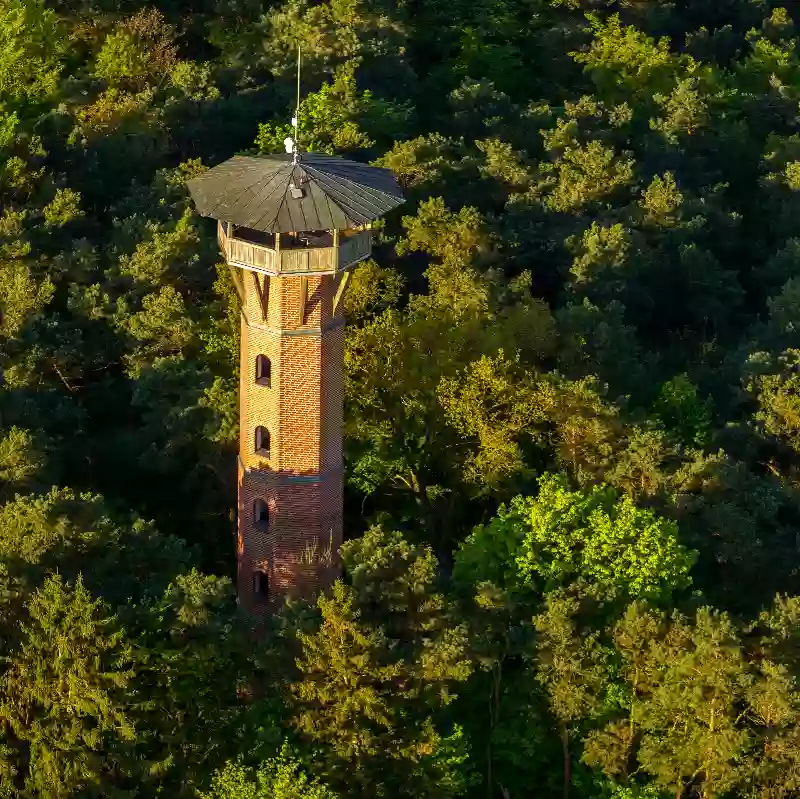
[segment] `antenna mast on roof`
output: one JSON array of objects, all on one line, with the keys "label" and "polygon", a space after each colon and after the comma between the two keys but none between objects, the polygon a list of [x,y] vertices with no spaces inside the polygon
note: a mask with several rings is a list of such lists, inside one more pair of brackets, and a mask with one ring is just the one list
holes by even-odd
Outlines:
[{"label": "antenna mast on roof", "polygon": [[299,116],[300,94],[301,57],[301,46],[298,42],[297,55],[297,76],[296,99],[296,106],[295,115],[292,121],[295,133],[293,151],[293,162],[297,164],[299,156]]}]

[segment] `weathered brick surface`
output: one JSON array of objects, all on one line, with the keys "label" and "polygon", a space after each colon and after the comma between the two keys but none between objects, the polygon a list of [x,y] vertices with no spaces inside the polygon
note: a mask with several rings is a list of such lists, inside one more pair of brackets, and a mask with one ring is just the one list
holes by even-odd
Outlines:
[{"label": "weathered brick surface", "polygon": [[342,465],[343,427],[343,396],[344,380],[343,376],[344,360],[344,319],[340,324],[328,330],[323,334],[321,344],[322,367],[321,404],[321,466],[323,470],[334,469]]},{"label": "weathered brick surface", "polygon": [[[341,495],[342,491],[341,473],[325,475],[312,482],[292,483],[292,476],[259,470],[243,473],[240,485],[239,595],[241,603],[252,608],[253,571],[258,569],[269,573],[271,599],[280,603],[285,595],[308,595],[327,586],[338,572],[338,552],[342,537]],[[252,506],[255,498],[266,498],[270,508],[270,523],[268,529],[261,529],[253,523]]]},{"label": "weathered brick surface", "polygon": [[[301,277],[271,277],[267,285],[268,307],[265,317],[253,273],[242,272],[245,295],[242,315],[240,405],[241,422],[238,518],[238,586],[240,602],[256,614],[265,612],[286,595],[310,595],[330,584],[339,571],[338,551],[342,538],[343,317],[332,314],[338,276],[309,276],[305,318],[301,320]],[[270,599],[266,604],[254,597],[254,571],[263,570],[269,575]],[[267,387],[255,383],[256,356],[265,355],[271,360],[271,385]],[[268,459],[255,452],[255,428],[260,425],[270,430],[270,450]],[[256,499],[266,500],[271,514],[266,530],[255,522],[253,508]],[[261,291],[266,277],[259,275]]]}]

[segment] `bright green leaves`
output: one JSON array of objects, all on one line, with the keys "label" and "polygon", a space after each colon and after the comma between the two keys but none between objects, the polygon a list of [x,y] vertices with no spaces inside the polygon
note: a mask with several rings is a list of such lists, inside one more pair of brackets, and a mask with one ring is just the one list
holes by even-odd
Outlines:
[{"label": "bright green leaves", "polygon": [[498,518],[499,522],[523,524],[525,531],[521,551],[516,560],[520,574],[527,583],[549,589],[567,584],[577,578],[601,596],[659,598],[687,585],[693,556],[678,542],[676,525],[649,510],[638,508],[629,497],[618,498],[614,492],[604,487],[596,487],[588,492],[572,492],[562,477],[548,476],[540,479],[540,489],[536,499],[514,501],[506,518]]},{"label": "bright green leaves", "polygon": [[800,351],[790,348],[775,358],[768,358],[760,363],[759,355],[764,357],[767,353],[758,353],[751,357],[750,366],[756,374],[747,385],[750,391],[758,397],[759,409],[755,418],[763,427],[766,432],[782,439],[796,451],[800,451]]},{"label": "bright green leaves", "polygon": [[46,227],[61,227],[74,220],[81,218],[84,214],[80,206],[81,198],[80,193],[68,188],[58,188],[51,202],[43,209]]},{"label": "bright green leaves", "polygon": [[693,71],[696,65],[690,56],[676,57],[670,52],[668,39],[662,39],[655,42],[633,26],[623,26],[617,13],[603,20],[599,15],[592,14],[587,16],[593,30],[593,40],[587,52],[572,53],[573,58],[584,66],[595,82],[603,99],[636,96],[644,99],[655,92],[669,91],[678,76]]},{"label": "bright green leaves", "polygon": [[95,74],[106,81],[110,85],[118,85],[128,82],[137,84],[143,82],[147,75],[148,69],[148,61],[147,54],[137,44],[132,34],[127,31],[121,30],[111,34],[107,37],[97,58],[95,69]]},{"label": "bright green leaves", "polygon": [[554,211],[565,213],[599,209],[608,204],[621,190],[632,182],[634,171],[634,161],[627,154],[619,155],[611,148],[603,145],[599,140],[593,140],[584,145],[572,145],[565,148],[561,156],[552,167],[552,186],[545,202],[546,206]]},{"label": "bright green leaves", "polygon": [[0,322],[0,335],[9,338],[19,334],[24,325],[40,314],[52,298],[54,286],[48,278],[38,281],[33,276],[29,267],[23,261],[0,261],[0,307],[3,313]]},{"label": "bright green leaves", "polygon": [[[333,152],[367,148],[374,143],[360,128],[359,121],[367,109],[371,96],[369,92],[363,94],[357,91],[355,79],[355,63],[351,62],[337,70],[333,82],[324,84],[318,92],[307,95],[302,101],[300,107],[298,137],[303,150]],[[265,153],[284,152],[284,138],[295,135],[291,124],[260,124],[255,144],[259,151]]]},{"label": "bright green leaves", "polygon": [[316,780],[309,777],[285,743],[277,757],[264,761],[256,770],[250,770],[237,763],[229,763],[214,775],[210,791],[200,794],[201,799],[336,799],[335,794]]},{"label": "bright green leaves", "polygon": [[443,377],[437,389],[438,396],[448,422],[466,439],[478,439],[478,451],[468,456],[464,466],[466,479],[490,486],[498,485],[503,479],[527,471],[518,440],[524,436],[537,438],[537,426],[542,424],[546,417],[538,401],[539,397],[534,384],[521,366],[507,358],[501,349],[494,357],[483,356],[471,364],[457,378]]},{"label": "bright green leaves", "polygon": [[[546,475],[540,479],[540,492],[535,498],[517,497],[488,524],[477,527],[461,548],[457,561],[457,570],[477,576],[484,567],[493,575],[503,568],[512,568],[519,586],[542,593],[577,583],[583,592],[603,600],[622,600],[634,598],[662,599],[689,585],[693,554],[679,543],[675,524],[646,509],[638,508],[629,497],[620,497],[609,487],[596,486],[586,491],[572,491],[562,476]],[[509,558],[501,567],[497,557]]]},{"label": "bright green leaves", "polygon": [[403,216],[403,224],[407,233],[398,247],[399,254],[411,251],[424,251],[446,263],[468,266],[476,255],[487,248],[489,242],[487,232],[479,211],[473,207],[465,206],[455,213],[449,209],[441,197],[434,197],[420,204],[415,216]]},{"label": "bright green leaves", "polygon": [[28,103],[42,102],[54,93],[57,87],[61,69],[59,61],[65,49],[65,36],[54,12],[45,6],[43,0],[3,0],[0,4],[0,106],[5,105],[21,107]]}]

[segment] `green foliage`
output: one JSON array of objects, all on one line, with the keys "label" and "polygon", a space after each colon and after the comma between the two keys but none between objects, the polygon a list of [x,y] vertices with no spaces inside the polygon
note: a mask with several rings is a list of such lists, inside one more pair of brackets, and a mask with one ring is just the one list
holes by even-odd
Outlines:
[{"label": "green foliage", "polygon": [[[131,652],[115,622],[98,600],[94,602],[79,578],[73,588],[64,585],[60,577],[50,577],[30,598],[26,605],[26,615],[19,621],[20,642],[0,685],[0,713],[16,738],[26,743],[28,751],[27,761],[15,763],[16,783],[23,796],[71,797],[77,791],[99,794],[110,761],[109,752],[134,739],[134,728],[123,706],[125,689],[131,677]],[[8,792],[12,786],[7,784],[2,787]]]},{"label": "green foliage", "polygon": [[309,778],[298,761],[292,755],[285,742],[279,755],[262,763],[253,775],[239,763],[229,763],[221,770],[215,773],[210,792],[200,792],[201,799],[334,799],[335,795],[324,786]]},{"label": "green foliage", "polygon": [[3,0],[0,11],[0,104],[23,107],[27,103],[37,103],[46,100],[56,91],[61,70],[60,60],[66,48],[64,29],[59,25],[55,12],[39,0]]},{"label": "green foliage", "polygon": [[[409,107],[374,98],[370,90],[359,92],[355,76],[356,61],[350,61],[337,68],[332,82],[324,84],[319,91],[308,94],[300,103],[298,121],[298,138],[302,149],[333,153],[368,148],[375,144],[370,134],[386,137],[399,135],[408,127],[410,112]],[[260,124],[255,146],[263,153],[284,152],[284,138],[295,135],[291,125]]]},{"label": "green foliage", "polygon": [[388,534],[375,527],[362,540],[351,542],[342,554],[354,579],[352,588],[337,581],[331,596],[318,599],[321,620],[314,631],[296,633],[303,650],[297,662],[300,680],[293,685],[296,730],[309,740],[323,745],[321,770],[332,787],[371,795],[458,796],[464,788],[463,766],[469,754],[459,728],[441,732],[441,710],[451,702],[450,688],[468,677],[471,668],[464,652],[465,628],[452,624],[451,612],[444,598],[435,592],[436,564],[431,552],[412,547],[398,534]]},{"label": "green foliage", "polygon": [[569,491],[565,479],[551,476],[539,479],[540,490],[535,500],[513,504],[510,512],[519,516],[527,528],[517,564],[523,577],[534,584],[540,581],[547,587],[563,584],[576,577],[597,585],[602,595],[656,598],[686,586],[692,555],[678,543],[676,525],[644,509],[638,509],[628,497],[618,498],[605,487],[596,487],[589,493]]},{"label": "green foliage", "polygon": [[708,400],[704,401],[700,399],[697,388],[686,375],[679,375],[662,385],[654,407],[654,411],[667,428],[675,433],[682,442],[689,446],[693,445],[701,446],[707,442],[712,422],[712,408]]},{"label": "green foliage", "polygon": [[369,259],[360,263],[353,271],[344,301],[345,312],[349,321],[356,323],[390,307],[396,305],[402,294],[404,281],[400,273],[390,268],[382,267],[373,260]]},{"label": "green foliage", "polygon": [[553,185],[545,205],[551,210],[564,213],[602,209],[624,187],[630,184],[633,178],[633,160],[625,155],[617,155],[613,149],[594,139],[586,145],[570,146],[564,149],[563,155],[549,171],[549,181]]},{"label": "green foliage", "polygon": [[[11,797],[259,797],[550,796],[631,799],[776,799],[800,792],[797,529],[800,524],[800,250],[796,237],[800,180],[798,13],[791,3],[742,0],[719,2],[464,0],[389,3],[358,0],[172,1],[155,9],[127,0],[0,0],[0,795]],[[239,298],[209,222],[198,217],[185,188],[188,179],[248,148],[281,153],[295,101],[297,44],[302,49],[300,145],[392,169],[407,195],[405,206],[373,227],[373,255],[354,269],[345,294],[344,580],[316,603],[292,602],[255,633],[232,593],[239,406]]]},{"label": "green foliage", "polygon": [[797,371],[800,355],[795,349],[785,351],[776,358],[764,358],[764,363],[757,363],[758,354],[751,356],[757,374],[748,384],[749,390],[757,395],[759,410],[754,417],[767,433],[782,438],[792,449],[800,445],[800,417],[798,413],[800,409],[800,381]]},{"label": "green foliage", "polygon": [[477,453],[468,455],[464,467],[466,480],[496,486],[506,478],[526,471],[519,441],[525,432],[537,439],[536,424],[541,425],[546,419],[538,402],[539,396],[518,365],[507,360],[502,348],[494,358],[483,356],[456,378],[443,377],[438,388],[438,394],[447,420],[464,438],[475,437],[478,441]]},{"label": "green foliage", "polygon": [[69,189],[60,189],[57,190],[53,199],[44,209],[45,224],[49,227],[59,227],[83,216],[84,214],[80,207],[80,202],[81,198],[79,193]]},{"label": "green foliage", "polygon": [[176,65],[176,49],[173,44],[174,32],[161,13],[155,9],[143,9],[123,22],[106,37],[96,59],[94,74],[111,86],[143,89],[150,82],[162,83]]},{"label": "green foliage", "polygon": [[124,29],[108,35],[98,56],[94,73],[111,85],[119,85],[129,81],[137,83],[147,75],[147,55],[137,44],[132,34]]},{"label": "green foliage", "polygon": [[0,440],[0,479],[7,485],[21,484],[35,474],[41,465],[41,455],[37,450],[31,432],[12,426]]},{"label": "green foliage", "polygon": [[[303,0],[291,0],[269,10],[255,27],[245,33],[245,42],[255,33],[258,46],[264,48],[263,60],[273,74],[280,76],[294,75],[297,58],[297,45],[301,44],[304,66],[304,79],[313,81],[332,73],[340,66],[355,58],[363,60],[365,74],[376,74],[392,87],[414,78],[413,72],[406,63],[405,55],[407,36],[403,21],[384,7],[374,7],[359,0],[351,0],[318,4]],[[241,47],[243,42],[236,42],[233,47]]]},{"label": "green foliage", "polygon": [[18,261],[0,262],[0,273],[2,277],[0,284],[0,300],[4,309],[0,329],[2,335],[10,338],[19,334],[25,324],[30,322],[41,313],[53,296],[54,284],[46,278],[38,282],[24,262]]},{"label": "green foliage", "polygon": [[[510,580],[541,594],[578,583],[581,591],[603,600],[638,598],[663,599],[688,586],[693,554],[679,543],[675,524],[635,505],[629,497],[620,497],[608,486],[595,486],[589,491],[571,491],[564,476],[545,475],[539,479],[539,494],[534,498],[517,497],[488,524],[477,527],[461,548],[456,567],[462,579],[498,581],[501,586]],[[510,567],[514,576],[506,576]]]},{"label": "green foliage", "polygon": [[214,83],[213,68],[208,64],[199,64],[193,61],[180,60],[175,63],[170,73],[170,84],[184,97],[194,101],[209,100],[217,100],[220,96],[220,91]]}]

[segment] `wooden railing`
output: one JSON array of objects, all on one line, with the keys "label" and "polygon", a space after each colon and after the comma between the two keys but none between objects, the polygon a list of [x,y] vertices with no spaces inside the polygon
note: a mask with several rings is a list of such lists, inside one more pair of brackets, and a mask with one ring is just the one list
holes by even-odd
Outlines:
[{"label": "wooden railing", "polygon": [[228,238],[228,249],[226,254],[229,261],[254,267],[271,272],[279,271],[276,267],[278,266],[275,251],[270,248],[235,238]]},{"label": "wooden railing", "polygon": [[364,259],[371,254],[372,246],[372,238],[370,230],[364,230],[350,236],[340,238],[339,255],[338,262],[340,269]]},{"label": "wooden railing", "polygon": [[300,248],[289,247],[278,250],[235,237],[228,237],[224,224],[220,222],[218,226],[218,242],[227,261],[231,264],[249,266],[274,274],[286,274],[314,272],[334,272],[362,260],[370,255],[372,246],[371,231],[365,230],[341,237],[338,246],[317,248],[309,247]]}]

